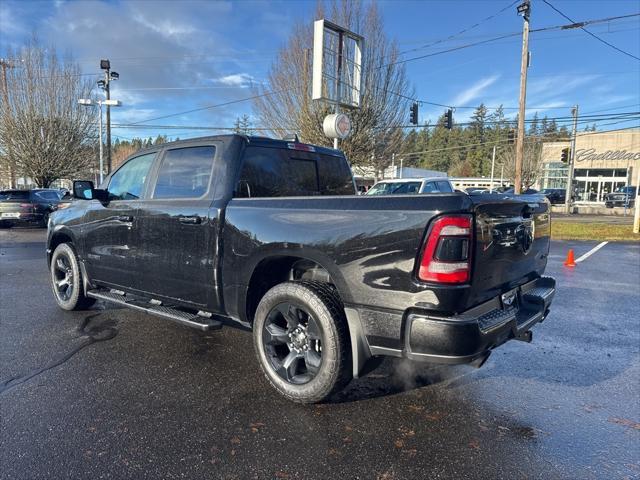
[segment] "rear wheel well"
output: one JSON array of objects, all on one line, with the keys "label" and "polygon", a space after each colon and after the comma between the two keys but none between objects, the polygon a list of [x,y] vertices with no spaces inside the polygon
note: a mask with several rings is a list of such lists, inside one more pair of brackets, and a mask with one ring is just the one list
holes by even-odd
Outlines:
[{"label": "rear wheel well", "polygon": [[254,317],[258,304],[267,291],[276,285],[287,281],[304,280],[319,282],[334,285],[329,273],[323,266],[312,260],[300,257],[290,256],[275,256],[263,260],[255,267],[249,283],[246,300],[246,313],[248,321],[253,324]]}]

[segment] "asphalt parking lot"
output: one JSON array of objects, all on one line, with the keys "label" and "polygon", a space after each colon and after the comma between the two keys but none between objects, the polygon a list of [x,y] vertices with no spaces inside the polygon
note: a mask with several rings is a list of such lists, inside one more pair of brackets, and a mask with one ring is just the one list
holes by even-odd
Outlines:
[{"label": "asphalt parking lot", "polygon": [[160,478],[299,479],[308,478],[417,479],[456,478],[624,479],[640,477],[640,244],[608,244],[570,270],[561,265],[569,247],[580,257],[598,242],[553,242],[547,273],[556,277],[560,286],[548,320],[534,328],[534,343],[511,342],[496,350],[484,367],[432,367],[390,361],[365,378],[355,381],[330,403],[314,406],[298,406],[281,399],[264,380],[254,357],[250,334],[230,329],[204,334],[143,314],[99,305],[89,312],[63,312],[56,307],[48,283],[43,229],[0,229],[0,479],[101,478],[155,479]]}]

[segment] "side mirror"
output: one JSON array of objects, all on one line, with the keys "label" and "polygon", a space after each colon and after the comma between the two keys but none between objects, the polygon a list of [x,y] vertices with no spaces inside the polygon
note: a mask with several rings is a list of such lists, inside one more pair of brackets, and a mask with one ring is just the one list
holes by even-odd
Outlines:
[{"label": "side mirror", "polygon": [[89,181],[73,181],[73,197],[77,199],[86,200],[90,200],[94,198],[93,191],[94,193],[94,187],[93,182]]}]

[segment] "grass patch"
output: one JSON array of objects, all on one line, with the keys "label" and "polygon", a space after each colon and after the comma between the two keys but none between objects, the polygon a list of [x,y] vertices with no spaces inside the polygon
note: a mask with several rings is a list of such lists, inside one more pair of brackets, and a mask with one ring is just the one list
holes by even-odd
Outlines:
[{"label": "grass patch", "polygon": [[589,223],[567,222],[558,221],[552,219],[551,226],[551,238],[557,240],[584,240],[607,241],[640,241],[640,234],[634,234],[632,225],[624,225],[600,223]]}]

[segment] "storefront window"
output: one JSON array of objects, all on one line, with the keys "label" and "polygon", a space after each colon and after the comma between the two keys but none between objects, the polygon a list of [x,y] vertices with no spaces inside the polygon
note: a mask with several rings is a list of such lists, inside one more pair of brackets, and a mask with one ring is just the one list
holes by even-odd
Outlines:
[{"label": "storefront window", "polygon": [[567,177],[568,173],[568,168],[566,164],[561,162],[553,162],[544,164],[543,169],[542,188],[566,188]]}]

